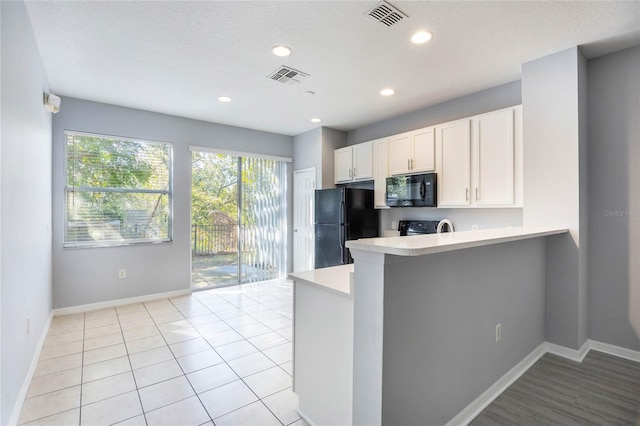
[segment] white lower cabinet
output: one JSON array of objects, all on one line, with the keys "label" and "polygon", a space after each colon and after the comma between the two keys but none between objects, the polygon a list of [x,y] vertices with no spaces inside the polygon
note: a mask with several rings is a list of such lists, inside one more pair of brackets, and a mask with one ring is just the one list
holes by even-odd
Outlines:
[{"label": "white lower cabinet", "polygon": [[374,177],[374,206],[377,208],[386,208],[386,179],[388,175],[388,167],[389,169],[388,160],[389,140],[385,138],[373,141]]}]

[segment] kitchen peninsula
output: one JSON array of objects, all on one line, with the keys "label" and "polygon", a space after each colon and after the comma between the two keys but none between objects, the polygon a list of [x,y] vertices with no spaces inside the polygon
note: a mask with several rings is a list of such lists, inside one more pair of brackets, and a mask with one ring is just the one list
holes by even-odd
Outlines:
[{"label": "kitchen peninsula", "polygon": [[419,236],[364,239],[346,242],[356,264],[290,274],[295,283],[294,306],[294,390],[300,397],[299,411],[312,424],[353,424],[357,425],[394,424],[446,424],[502,376],[545,341],[545,322],[546,244],[553,239],[570,238],[565,229],[513,227],[509,228]]}]

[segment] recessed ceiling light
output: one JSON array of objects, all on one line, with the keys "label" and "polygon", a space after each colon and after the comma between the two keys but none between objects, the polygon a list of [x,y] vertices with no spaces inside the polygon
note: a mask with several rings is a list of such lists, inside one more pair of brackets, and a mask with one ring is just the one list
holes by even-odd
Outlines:
[{"label": "recessed ceiling light", "polygon": [[416,33],[411,37],[411,41],[415,44],[422,44],[428,42],[432,37],[432,33],[425,31],[420,31]]},{"label": "recessed ceiling light", "polygon": [[395,94],[395,90],[390,88],[388,88],[381,90],[380,93],[383,96],[390,96]]},{"label": "recessed ceiling light", "polygon": [[280,57],[284,57],[288,56],[292,53],[291,49],[287,46],[281,45],[277,45],[272,48],[272,50],[273,54]]},{"label": "recessed ceiling light", "polygon": [[310,121],[314,123],[320,123],[321,121],[321,119],[319,118],[312,118]]},{"label": "recessed ceiling light", "polygon": [[217,99],[221,102],[225,102],[226,103],[231,101],[231,98],[226,96],[221,96]]}]

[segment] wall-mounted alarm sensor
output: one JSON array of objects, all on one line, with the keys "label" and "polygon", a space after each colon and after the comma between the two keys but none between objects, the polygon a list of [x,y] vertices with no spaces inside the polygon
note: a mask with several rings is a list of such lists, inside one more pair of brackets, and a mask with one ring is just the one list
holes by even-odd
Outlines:
[{"label": "wall-mounted alarm sensor", "polygon": [[53,113],[55,113],[59,112],[60,108],[61,98],[51,93],[45,93],[44,100],[44,105],[47,110]]}]

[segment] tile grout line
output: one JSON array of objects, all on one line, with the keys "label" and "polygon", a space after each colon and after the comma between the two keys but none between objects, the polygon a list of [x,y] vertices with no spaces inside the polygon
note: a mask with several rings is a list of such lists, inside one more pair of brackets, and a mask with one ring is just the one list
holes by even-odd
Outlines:
[{"label": "tile grout line", "polygon": [[82,404],[84,385],[84,356],[86,329],[86,313],[83,313],[83,337],[82,342],[81,363],[81,367],[80,390],[79,412],[78,421],[78,426],[82,425],[82,416],[83,412],[82,408]]},{"label": "tile grout line", "polygon": [[[254,394],[258,401],[254,401],[248,404],[246,404],[222,415],[215,418],[219,418],[239,410],[259,401],[276,419],[280,424],[284,426],[284,424],[271,410],[257,393],[245,382],[244,378],[239,376],[237,372],[229,365],[226,359],[222,357],[214,347],[205,339],[205,340],[218,356],[222,359],[224,364],[233,371],[247,388]],[[215,425],[215,421],[202,402],[199,395],[195,390],[188,379],[187,380],[196,394],[196,395],[207,412],[211,420]],[[239,333],[238,334],[242,336],[244,341],[248,343],[253,347],[260,353],[262,353],[262,351],[254,345],[245,337]],[[206,308],[219,318],[228,326],[235,330],[235,328],[228,323],[227,323],[225,319],[221,318],[214,312],[208,307]],[[280,366],[267,356],[268,355],[262,354],[273,362],[278,367]],[[256,374],[268,370],[266,369],[259,372],[253,373]],[[198,331],[200,337],[204,338],[200,332]],[[245,312],[244,315],[251,315]],[[233,305],[237,307],[238,306],[230,302]],[[242,309],[238,308],[239,309],[244,312]],[[224,344],[220,346],[225,346]],[[182,369],[182,366],[179,367]],[[252,376],[250,375],[245,377]],[[278,392],[274,392],[274,394],[276,393]],[[260,304],[259,302],[256,303]],[[286,375],[287,374],[285,370]],[[231,342],[234,343],[236,342]],[[269,367],[272,368],[274,367]],[[183,372],[184,374],[184,369]],[[186,378],[186,373],[185,376]],[[225,385],[220,385],[223,386]]]},{"label": "tile grout line", "polygon": [[[274,367],[270,367],[260,371],[247,376],[243,377],[238,376],[245,386],[256,396],[257,400],[261,402],[264,407],[272,414],[281,425],[285,426],[284,424],[276,415],[267,405],[263,400],[249,385],[244,379],[253,375],[258,374],[269,369]],[[244,341],[245,341],[255,348],[258,352],[262,354],[266,357],[276,365],[276,367],[280,367],[274,360],[270,358],[261,350],[256,346],[252,343],[245,337],[238,333],[242,336]],[[229,414],[239,410],[258,401],[255,401],[250,403],[224,414],[218,418]],[[229,302],[240,310],[244,312],[244,315],[248,315],[252,318],[251,314],[247,313],[236,305],[231,302]],[[225,363],[231,370],[235,372],[235,370],[228,364],[227,360],[221,357]],[[227,323],[224,319],[222,319],[228,326],[235,330],[235,328]],[[267,397],[279,392],[283,390],[281,390],[266,396]],[[259,305],[263,306],[261,302],[256,301]],[[255,301],[256,300],[248,296],[248,297]],[[261,322],[257,318],[256,321]],[[287,375],[288,373],[282,369]],[[235,359],[242,358],[240,357]]]},{"label": "tile grout line", "polygon": [[[161,334],[167,345],[175,360],[182,372],[185,379],[193,391],[200,404],[209,418],[211,422],[215,424],[211,415],[202,401],[199,395],[191,382],[187,376],[187,374],[184,370],[181,364],[179,363],[175,354],[171,349],[163,335]],[[209,343],[205,338],[205,341],[218,356],[221,356],[215,350]],[[175,308],[175,304],[169,299],[168,300]],[[196,329],[199,335],[202,339],[201,333]],[[215,315],[208,307],[207,308],[210,312]],[[187,318],[187,320],[191,325],[191,323]],[[208,422],[204,422],[201,424],[205,424]],[[195,330],[195,325],[194,328]],[[181,342],[176,342],[179,343]],[[195,370],[198,371],[200,370]],[[175,401],[178,402],[180,401]],[[170,405],[172,404],[167,404]]]},{"label": "tile grout line", "polygon": [[[275,345],[264,349],[267,350],[278,346],[292,343],[288,338],[282,335],[270,326],[264,323],[259,319],[255,317],[249,312],[242,308],[242,301],[226,295],[216,295],[216,300],[221,302],[219,304],[224,303],[234,307],[220,311],[215,311],[210,306],[205,304],[206,298],[193,297],[197,303],[196,309],[204,308],[202,314],[197,313],[192,317],[189,309],[186,305],[184,313],[178,306],[187,304],[176,303],[170,298],[164,298],[168,303],[176,312],[181,319],[177,319],[160,323],[157,323],[149,308],[144,302],[140,302],[145,312],[153,322],[154,326],[159,333],[165,346],[168,348],[173,358],[177,363],[182,373],[182,377],[186,379],[198,400],[205,410],[210,420],[213,421],[213,419],[202,402],[199,395],[189,380],[186,372],[182,366],[178,361],[178,358],[159,326],[163,324],[168,324],[179,321],[186,321],[190,327],[194,328],[197,333],[193,338],[173,343],[174,345],[195,339],[202,339],[211,350],[221,359],[220,363],[213,365],[223,364],[232,371],[233,371],[238,378],[255,396],[257,400],[224,414],[218,417],[227,415],[254,403],[258,401],[277,419],[280,424],[284,424],[269,407],[264,401],[264,399],[283,391],[289,389],[291,385],[279,390],[277,390],[262,398],[251,388],[245,380],[245,378],[258,374],[277,366],[280,371],[291,376],[283,367],[290,360],[283,363],[279,363],[264,353],[265,352],[249,340],[249,339],[271,333],[274,333],[282,338],[286,342],[281,344]],[[227,327],[235,332],[241,339],[235,342],[226,343],[218,346],[223,346],[243,341],[249,344],[254,349],[256,354],[261,354],[268,360],[273,363],[273,367],[269,367],[259,371],[254,372],[244,377],[240,377],[230,365],[228,360],[222,357],[218,351],[206,337],[191,320],[204,315],[212,315]],[[285,302],[290,299],[291,295],[279,296],[269,295],[272,297],[267,301],[280,300],[284,305],[273,308],[263,304],[259,299],[259,295],[254,294],[248,295],[243,293],[244,297],[255,303],[248,306],[254,306],[262,310],[253,313],[273,312],[273,313],[290,320],[287,316],[281,313],[283,307],[291,304]],[[87,335],[87,323],[88,319],[86,313],[82,313],[82,341],[80,373],[80,399],[79,416],[78,420],[81,425],[84,391],[84,381],[85,367],[84,363]],[[133,374],[134,370],[127,342],[124,338],[124,332],[117,307],[114,307],[115,315],[117,322],[119,333],[112,333],[109,335],[119,334],[123,339],[122,343],[124,347],[129,365],[131,374],[134,380],[134,384],[138,395],[138,400],[142,408],[143,415],[146,423],[148,423],[146,419],[146,414],[142,405],[140,390],[135,375]],[[237,326],[239,328],[244,325],[241,323],[235,326],[235,327],[229,323],[234,323],[233,319],[240,319],[247,318],[265,327],[265,331],[254,336],[247,337],[236,329]],[[222,312],[236,308],[242,314],[229,318],[221,318],[216,312]],[[91,350],[97,350],[106,349],[110,347],[119,345],[120,343],[99,347]],[[155,409],[159,409],[192,397],[184,398],[161,407]],[[211,367],[212,366],[206,366],[190,372],[189,374]],[[115,324],[107,324],[107,325],[96,327],[92,327],[92,329],[103,327],[108,327]],[[192,355],[202,351],[197,351],[193,353],[184,355],[185,356]],[[95,338],[102,338],[110,335],[93,337]],[[211,390],[224,385],[223,384],[203,392]],[[111,317],[106,315],[104,318],[100,317],[97,320]],[[173,379],[173,378],[157,382],[160,383]],[[112,374],[106,377],[112,377],[118,374]],[[144,337],[133,340],[132,341],[144,339]],[[299,418],[292,422],[293,423],[299,421]],[[156,314],[156,316],[162,316],[162,314]],[[104,362],[109,360],[97,361]],[[287,328],[286,326],[279,329]],[[246,290],[251,292],[251,289]],[[150,348],[149,351],[155,348]],[[238,357],[235,360],[243,357]],[[150,365],[156,365],[157,363]],[[280,309],[280,311],[275,310]],[[214,321],[214,323],[219,321]],[[203,325],[208,323],[203,323]],[[146,351],[141,351],[141,353]],[[66,369],[66,371],[71,369]],[[69,342],[64,343],[68,344]]]},{"label": "tile grout line", "polygon": [[[118,307],[114,308],[116,312],[116,316],[118,320],[118,325],[121,331],[123,342],[128,362],[131,369],[131,375],[133,379],[141,409],[143,418],[147,426],[149,421],[147,421],[138,386],[133,367],[131,361],[128,347],[127,347],[125,338],[124,337],[124,331],[122,330],[122,326],[120,321],[120,317],[117,308]],[[143,305],[148,313],[146,306]],[[124,419],[124,421],[129,419]],[[137,416],[133,416],[132,418]]]}]

